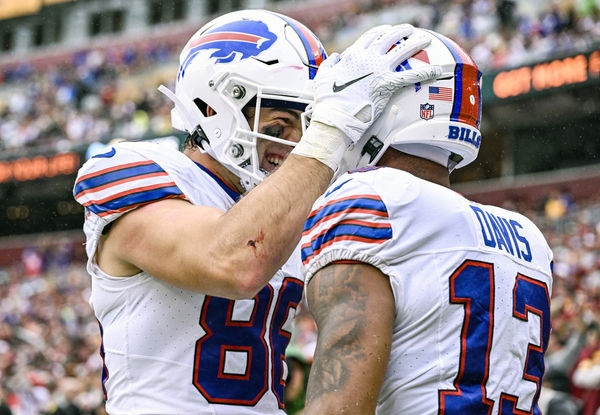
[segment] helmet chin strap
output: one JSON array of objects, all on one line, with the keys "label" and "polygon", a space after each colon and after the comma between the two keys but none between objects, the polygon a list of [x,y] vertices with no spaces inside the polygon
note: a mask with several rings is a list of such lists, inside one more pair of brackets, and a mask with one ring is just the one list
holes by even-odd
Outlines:
[{"label": "helmet chin strap", "polygon": [[394,144],[390,147],[407,154],[426,159],[448,168],[450,172],[456,164],[454,162],[454,166],[450,166],[450,161],[452,154],[451,152],[442,148],[426,144],[405,143],[401,144]]}]

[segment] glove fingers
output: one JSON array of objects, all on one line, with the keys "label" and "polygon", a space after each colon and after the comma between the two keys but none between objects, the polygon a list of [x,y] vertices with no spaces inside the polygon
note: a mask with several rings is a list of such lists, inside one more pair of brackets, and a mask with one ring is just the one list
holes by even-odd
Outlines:
[{"label": "glove fingers", "polygon": [[371,45],[374,40],[378,38],[381,34],[388,30],[393,26],[390,25],[381,25],[373,28],[367,31],[360,36],[354,43],[350,48],[360,48],[365,49]]},{"label": "glove fingers", "polygon": [[328,56],[328,58],[322,62],[319,66],[319,70],[327,68],[330,68],[339,62],[341,58],[339,53],[336,52]]},{"label": "glove fingers", "polygon": [[420,33],[417,33],[409,36],[398,44],[391,51],[386,54],[386,58],[390,61],[390,69],[394,70],[403,62],[419,51],[428,46],[431,42],[431,38]]},{"label": "glove fingers", "polygon": [[438,65],[429,65],[415,69],[412,69],[400,72],[387,73],[385,80],[393,87],[398,89],[406,86],[415,84],[415,83],[431,81],[436,79],[442,75],[442,67]]},{"label": "glove fingers", "polygon": [[384,54],[390,50],[396,43],[401,42],[405,37],[409,37],[414,31],[414,26],[407,24],[403,24],[390,27],[384,32],[380,33],[378,37],[371,43],[370,48],[374,51],[379,54]]}]

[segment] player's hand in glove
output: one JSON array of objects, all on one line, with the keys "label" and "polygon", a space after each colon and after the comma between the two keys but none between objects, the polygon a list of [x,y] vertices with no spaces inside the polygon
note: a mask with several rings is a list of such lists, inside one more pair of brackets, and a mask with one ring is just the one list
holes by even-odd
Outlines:
[{"label": "player's hand in glove", "polygon": [[404,87],[436,78],[441,75],[441,68],[437,66],[426,66],[421,68],[396,72],[398,66],[430,43],[430,39],[420,34],[413,34],[413,26],[406,24],[394,26],[379,26],[366,32],[352,45],[341,54],[333,54],[321,64],[315,79],[315,100],[312,106],[311,124],[294,150],[294,154],[315,158],[327,165],[335,172],[339,169],[340,160],[348,147],[357,142],[368,128],[381,113],[394,93]]}]

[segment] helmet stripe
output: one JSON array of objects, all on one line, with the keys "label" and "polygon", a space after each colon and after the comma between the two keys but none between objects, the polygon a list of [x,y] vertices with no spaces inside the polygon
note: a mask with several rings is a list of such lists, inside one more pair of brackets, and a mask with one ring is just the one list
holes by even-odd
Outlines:
[{"label": "helmet stripe", "polygon": [[454,102],[453,109],[451,116],[451,121],[456,121],[465,123],[477,128],[479,127],[480,119],[480,113],[481,107],[479,81],[481,73],[475,66],[462,64],[457,64],[455,71],[456,74],[455,79],[456,94]]},{"label": "helmet stripe", "polygon": [[462,47],[461,47],[455,42],[453,40],[443,36],[438,36],[450,50],[453,55],[457,61],[470,65],[476,66],[475,63],[470,56],[466,53]]},{"label": "helmet stripe", "polygon": [[318,67],[326,57],[326,53],[320,42],[312,32],[307,27],[293,19],[283,15],[276,14],[288,23],[293,28],[300,38],[304,46],[307,55],[309,66],[309,79],[313,79],[316,74],[317,70],[315,67]]},{"label": "helmet stripe", "polygon": [[240,41],[252,43],[257,43],[261,40],[267,40],[260,36],[245,33],[233,32],[218,32],[214,33],[208,33],[201,36],[189,42],[185,47],[184,52],[194,47],[199,45],[217,41]]},{"label": "helmet stripe", "polygon": [[481,102],[480,97],[481,93],[479,83],[481,74],[472,58],[458,45],[453,41],[446,37],[433,32],[429,32],[443,42],[457,62],[456,66],[454,79],[455,83],[455,96],[450,120],[465,123],[479,129],[481,110]]}]

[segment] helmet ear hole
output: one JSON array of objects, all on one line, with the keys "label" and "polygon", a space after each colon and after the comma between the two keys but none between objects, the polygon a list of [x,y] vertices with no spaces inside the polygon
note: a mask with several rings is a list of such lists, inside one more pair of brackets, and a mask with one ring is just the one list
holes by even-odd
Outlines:
[{"label": "helmet ear hole", "polygon": [[217,115],[217,112],[205,102],[201,99],[198,97],[193,100],[195,104],[205,117],[209,117],[212,116]]}]

